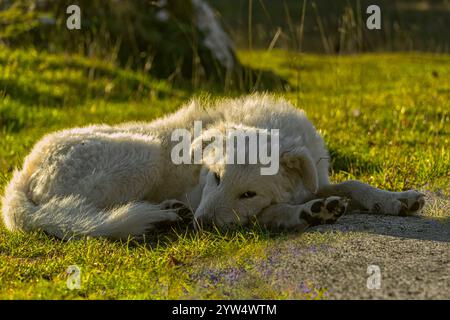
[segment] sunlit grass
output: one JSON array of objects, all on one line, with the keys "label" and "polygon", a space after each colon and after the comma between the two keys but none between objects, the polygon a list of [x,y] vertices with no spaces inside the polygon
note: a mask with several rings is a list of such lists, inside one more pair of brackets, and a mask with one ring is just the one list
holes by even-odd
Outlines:
[{"label": "sunlit grass", "polygon": [[[450,162],[450,56],[419,54],[374,54],[336,57],[330,56],[300,55],[284,51],[270,52],[240,52],[240,58],[245,64],[272,71],[289,81],[290,89],[282,94],[298,107],[304,109],[324,136],[331,153],[333,165],[332,177],[334,181],[356,178],[393,191],[414,188],[449,194]],[[274,247],[291,243],[307,257],[311,248],[346,239],[352,235],[336,233],[271,236],[257,229],[241,230],[228,234],[209,233],[197,234],[178,230],[179,235],[166,234],[145,244],[131,242],[112,242],[100,239],[62,242],[39,232],[31,234],[11,234],[0,226],[0,298],[148,298],[155,299],[178,298],[284,298],[317,299],[326,298],[327,288],[315,287],[315,283],[292,284],[278,281],[284,274],[265,274],[271,267]],[[150,120],[174,110],[194,92],[173,88],[163,81],[97,61],[76,57],[43,54],[32,50],[12,51],[0,46],[0,191],[32,146],[43,134],[58,129],[98,122],[113,123],[135,120]],[[66,289],[68,265],[78,265],[83,273],[81,290]],[[436,208],[436,217],[446,217],[448,213]],[[278,283],[271,283],[276,276]]]}]

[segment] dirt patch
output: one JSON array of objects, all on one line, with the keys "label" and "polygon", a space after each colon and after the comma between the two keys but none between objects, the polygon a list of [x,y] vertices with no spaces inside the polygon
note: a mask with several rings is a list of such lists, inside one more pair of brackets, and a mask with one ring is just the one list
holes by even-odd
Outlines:
[{"label": "dirt patch", "polygon": [[[450,299],[450,212],[448,199],[427,192],[427,206],[422,216],[403,217],[361,214],[353,214],[342,217],[336,224],[319,226],[308,230],[304,236],[322,235],[331,239],[328,243],[317,246],[312,246],[304,250],[297,245],[295,240],[284,241],[271,248],[271,263],[265,266],[268,273],[274,275],[271,279],[276,283],[302,284],[306,282],[311,283],[316,287],[325,288],[328,293],[326,297],[330,299]],[[380,289],[369,289],[367,285],[368,279],[374,273],[367,268],[374,265],[380,269]]]}]

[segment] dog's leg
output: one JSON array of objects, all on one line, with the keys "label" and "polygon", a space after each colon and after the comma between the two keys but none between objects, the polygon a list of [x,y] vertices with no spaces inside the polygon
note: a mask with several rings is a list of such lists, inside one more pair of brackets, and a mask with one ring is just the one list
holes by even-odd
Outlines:
[{"label": "dog's leg", "polygon": [[347,199],[334,196],[323,199],[318,199],[312,200],[303,204],[296,205],[285,203],[275,204],[263,210],[257,217],[258,222],[265,227],[271,230],[289,230],[302,231],[308,227],[317,225],[334,223],[337,219],[345,213],[347,206]]},{"label": "dog's leg", "polygon": [[100,221],[94,229],[86,234],[93,236],[102,236],[117,239],[127,239],[129,236],[139,238],[144,234],[150,232],[158,232],[178,223],[192,220],[192,214],[182,202],[175,200],[167,200],[159,204],[153,204],[146,202],[135,202],[111,210],[105,217],[106,218]]},{"label": "dog's leg", "polygon": [[412,215],[421,211],[425,203],[423,194],[414,190],[402,192],[392,192],[375,188],[359,181],[350,180],[342,183],[323,186],[319,191],[317,195],[320,197],[335,196],[346,197],[350,200],[349,211],[364,211],[372,213],[377,213],[403,216]]},{"label": "dog's leg", "polygon": [[165,226],[170,226],[174,224],[174,222],[179,223],[188,224],[192,222],[193,218],[193,213],[189,207],[184,203],[174,199],[166,200],[158,205],[161,210],[169,212],[175,212],[178,216],[176,220],[172,220],[170,216],[155,223],[153,223],[151,227],[157,231],[161,228]]}]

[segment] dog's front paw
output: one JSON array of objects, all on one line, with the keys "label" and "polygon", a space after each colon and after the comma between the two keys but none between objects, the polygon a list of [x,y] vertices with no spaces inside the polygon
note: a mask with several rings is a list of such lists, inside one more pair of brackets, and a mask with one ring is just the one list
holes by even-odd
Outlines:
[{"label": "dog's front paw", "polygon": [[304,204],[302,209],[300,213],[300,218],[307,221],[310,226],[313,226],[323,224],[330,224],[336,222],[338,218],[346,212],[348,204],[348,199],[335,196],[333,196],[323,199],[318,199],[310,201]]},{"label": "dog's front paw", "polygon": [[397,200],[401,202],[402,206],[398,213],[399,216],[405,216],[417,214],[421,212],[425,205],[425,198],[424,194],[414,190],[408,190],[410,191],[403,192],[401,196]]},{"label": "dog's front paw", "polygon": [[305,230],[308,226],[307,222],[301,218],[299,213],[303,207],[303,205],[294,205],[286,203],[278,203],[270,206],[266,208],[256,217],[258,222],[266,228],[272,231],[278,232],[281,231],[292,231],[301,232]]},{"label": "dog's front paw", "polygon": [[400,217],[401,216],[413,215],[421,212],[425,205],[425,198],[424,194],[414,190],[410,190],[403,193],[402,197],[398,199],[402,204],[402,208],[399,213]]},{"label": "dog's front paw", "polygon": [[425,204],[425,199],[424,194],[414,190],[410,190],[408,191],[399,193],[394,199],[389,200],[384,204],[379,203],[375,203],[372,209],[373,213],[381,213],[402,216],[408,216],[417,214],[421,212]]}]

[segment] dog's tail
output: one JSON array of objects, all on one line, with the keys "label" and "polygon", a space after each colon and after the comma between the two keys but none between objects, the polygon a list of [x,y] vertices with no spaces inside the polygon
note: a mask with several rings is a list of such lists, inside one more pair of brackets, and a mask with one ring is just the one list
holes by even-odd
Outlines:
[{"label": "dog's tail", "polygon": [[137,237],[141,236],[151,227],[151,223],[158,220],[162,214],[168,215],[167,211],[163,212],[159,206],[143,202],[135,202],[102,210],[96,207],[83,197],[74,195],[54,197],[42,204],[38,204],[32,201],[29,196],[29,176],[23,171],[16,171],[6,189],[2,202],[2,208],[3,220],[8,230],[27,232],[35,230],[42,230],[61,239],[77,238],[81,236],[106,237],[114,239],[125,239],[130,236]]}]

